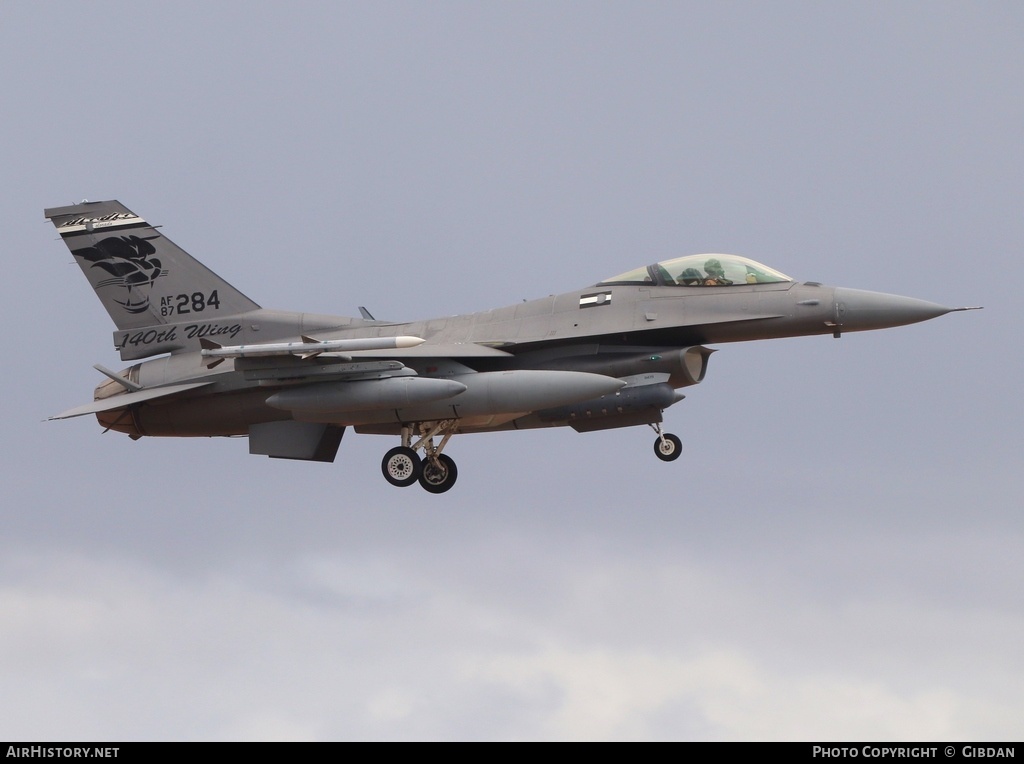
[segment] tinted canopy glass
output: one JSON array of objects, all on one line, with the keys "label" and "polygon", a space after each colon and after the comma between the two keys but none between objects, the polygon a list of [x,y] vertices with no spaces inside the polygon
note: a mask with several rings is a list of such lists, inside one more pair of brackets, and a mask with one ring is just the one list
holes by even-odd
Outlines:
[{"label": "tinted canopy glass", "polygon": [[703,254],[686,256],[660,262],[646,267],[638,268],[601,282],[601,284],[652,284],[672,286],[699,287],[788,282],[793,281],[788,276],[750,259],[734,255],[718,254]]}]

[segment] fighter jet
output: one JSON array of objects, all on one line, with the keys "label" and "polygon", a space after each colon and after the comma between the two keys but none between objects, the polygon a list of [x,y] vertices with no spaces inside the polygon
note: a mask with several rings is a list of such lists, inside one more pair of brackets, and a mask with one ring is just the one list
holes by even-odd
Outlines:
[{"label": "fighter jet", "polygon": [[362,307],[359,318],[265,309],[223,280],[118,201],[88,202],[45,210],[116,325],[112,340],[123,361],[140,361],[118,372],[96,366],[108,379],[95,388],[93,402],[58,414],[55,420],[94,413],[102,426],[129,436],[248,436],[250,454],[333,463],[346,428],[400,439],[381,460],[384,478],[397,487],[418,483],[431,493],[444,493],[456,483],[457,467],[445,450],[454,434],[569,426],[579,432],[648,425],[655,431],[654,453],[666,463],[681,456],[681,439],[662,430],[663,412],[684,397],[680,390],[704,380],[713,344],[880,329],[923,321],[957,310],[918,299],[798,281],[746,257],[721,254],[690,255],[642,266],[577,290],[484,312],[410,322],[377,321]]}]

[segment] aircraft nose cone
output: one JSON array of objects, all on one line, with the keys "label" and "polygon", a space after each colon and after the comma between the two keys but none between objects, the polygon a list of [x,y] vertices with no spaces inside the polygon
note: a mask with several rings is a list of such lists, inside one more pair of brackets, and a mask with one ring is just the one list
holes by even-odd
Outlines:
[{"label": "aircraft nose cone", "polygon": [[859,331],[899,326],[928,320],[949,313],[952,309],[938,304],[923,300],[901,296],[854,289],[835,288],[834,297],[837,322],[844,331]]}]

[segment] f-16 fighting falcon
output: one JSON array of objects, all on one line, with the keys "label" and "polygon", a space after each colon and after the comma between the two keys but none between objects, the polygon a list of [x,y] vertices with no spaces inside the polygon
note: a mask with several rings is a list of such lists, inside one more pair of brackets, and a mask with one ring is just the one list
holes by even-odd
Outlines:
[{"label": "f-16 fighting falcon", "polygon": [[748,258],[721,254],[689,255],[639,267],[580,289],[479,313],[409,322],[377,321],[363,308],[359,318],[265,309],[234,288],[116,200],[53,208],[45,210],[117,327],[112,339],[123,361],[138,361],[119,372],[96,366],[108,379],[95,388],[94,402],[60,413],[55,420],[94,413],[102,426],[137,439],[147,436],[248,436],[250,454],[332,463],[345,430],[398,437],[399,443],[382,457],[382,475],[394,486],[420,485],[432,494],[448,491],[457,480],[456,464],[445,450],[454,434],[566,426],[581,432],[648,424],[656,433],[653,450],[659,459],[672,462],[681,454],[681,439],[662,430],[663,412],[684,397],[680,390],[705,379],[712,344],[872,330],[924,321],[958,310],[918,299],[798,281]]}]

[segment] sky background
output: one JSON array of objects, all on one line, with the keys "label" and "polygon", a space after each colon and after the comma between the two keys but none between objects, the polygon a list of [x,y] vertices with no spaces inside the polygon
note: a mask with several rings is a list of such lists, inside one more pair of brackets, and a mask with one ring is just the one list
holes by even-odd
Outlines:
[{"label": "sky background", "polygon": [[[1024,6],[1016,2],[398,3],[9,2],[0,3],[0,187],[6,279],[0,310],[5,340],[0,524],[0,739],[155,740],[382,739],[1019,740],[1024,732],[1024,490],[1020,271],[1024,239]],[[378,464],[395,439],[348,432],[332,466],[250,457],[244,439],[141,439],[102,433],[92,417],[45,423],[45,417],[91,400],[96,362],[120,369],[107,316],[42,210],[83,200],[119,199],[264,307],[353,315],[365,304],[377,317],[400,320],[473,312],[578,288],[652,261],[705,251],[745,254],[796,278],[986,308],[880,332],[717,346],[706,380],[666,414],[666,428],[684,439],[684,457],[669,464],[655,459],[648,427],[580,435],[569,429],[455,437],[446,450],[459,464],[459,484],[442,496],[387,485]]]}]

